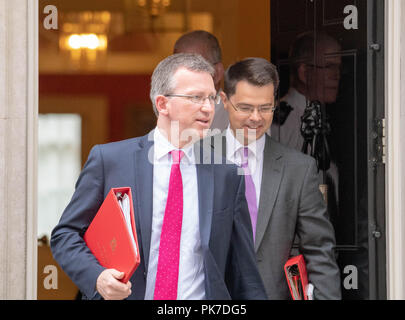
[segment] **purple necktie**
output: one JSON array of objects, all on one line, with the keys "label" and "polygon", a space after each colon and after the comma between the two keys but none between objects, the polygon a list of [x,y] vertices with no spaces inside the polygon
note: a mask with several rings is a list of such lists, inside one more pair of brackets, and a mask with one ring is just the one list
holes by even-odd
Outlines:
[{"label": "purple necktie", "polygon": [[244,171],[245,177],[245,194],[250,214],[252,224],[253,234],[253,239],[255,242],[255,236],[258,210],[257,206],[256,193],[255,187],[248,165],[248,153],[249,151],[247,147],[244,147],[242,154],[242,167]]}]

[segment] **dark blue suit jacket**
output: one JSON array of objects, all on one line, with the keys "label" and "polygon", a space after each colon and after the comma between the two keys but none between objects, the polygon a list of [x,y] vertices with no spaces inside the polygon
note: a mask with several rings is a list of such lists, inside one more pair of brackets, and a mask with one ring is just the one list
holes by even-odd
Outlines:
[{"label": "dark blue suit jacket", "polygon": [[[132,293],[129,299],[144,299],[151,237],[153,180],[153,163],[148,159],[153,159],[153,138],[153,132],[143,137],[97,146],[93,148],[76,184],[76,190],[59,223],[52,232],[51,247],[54,257],[61,267],[80,289],[85,298],[92,299],[101,298],[96,289],[96,281],[99,275],[104,269],[93,256],[83,240],[83,236],[107,194],[111,188],[128,186],[132,188],[137,232],[141,255],[141,263],[131,279],[132,285]],[[196,145],[196,155],[202,161],[196,165],[199,201],[199,221],[204,261],[206,299],[210,300],[237,299],[267,299],[264,287],[257,268],[252,237],[252,230],[245,195],[244,178],[236,174],[237,166],[226,164],[211,165],[215,153]]]}]

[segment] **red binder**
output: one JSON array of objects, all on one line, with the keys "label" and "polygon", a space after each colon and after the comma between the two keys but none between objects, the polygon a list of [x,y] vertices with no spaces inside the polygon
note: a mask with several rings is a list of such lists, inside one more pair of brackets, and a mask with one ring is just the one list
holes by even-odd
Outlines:
[{"label": "red binder", "polygon": [[[131,188],[127,187],[115,188],[111,189],[90,225],[85,234],[84,239],[87,245],[93,254],[102,266],[108,269],[115,269],[126,274],[120,281],[127,283],[138,266],[140,262],[140,258],[133,207]],[[125,221],[124,215],[117,197],[120,192],[122,195],[127,194],[129,198],[131,226],[135,242],[135,247]]]},{"label": "red binder", "polygon": [[308,300],[307,292],[308,284],[308,279],[307,275],[306,266],[303,255],[299,255],[292,258],[287,261],[284,267],[285,272],[287,281],[290,291],[293,300]]}]

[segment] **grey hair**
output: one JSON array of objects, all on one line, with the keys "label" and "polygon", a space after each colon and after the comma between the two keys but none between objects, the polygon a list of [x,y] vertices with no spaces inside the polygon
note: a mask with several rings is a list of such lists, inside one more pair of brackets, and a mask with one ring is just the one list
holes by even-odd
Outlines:
[{"label": "grey hair", "polygon": [[181,68],[185,68],[190,71],[203,72],[209,73],[214,78],[215,70],[211,64],[200,55],[192,53],[179,53],[170,56],[161,61],[155,69],[152,75],[151,84],[150,98],[152,102],[154,111],[157,117],[159,115],[155,102],[157,96],[162,95],[171,94],[175,88],[176,84],[174,81],[173,77],[177,70]]}]

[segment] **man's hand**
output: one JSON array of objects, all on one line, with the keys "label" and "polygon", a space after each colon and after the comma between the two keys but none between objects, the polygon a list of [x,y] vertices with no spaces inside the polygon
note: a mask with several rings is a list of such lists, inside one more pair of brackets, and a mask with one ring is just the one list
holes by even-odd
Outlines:
[{"label": "man's hand", "polygon": [[128,297],[131,293],[131,287],[132,285],[130,281],[125,284],[119,281],[119,279],[122,279],[125,274],[114,269],[106,269],[101,273],[97,279],[96,288],[102,297],[106,300],[122,300]]}]

